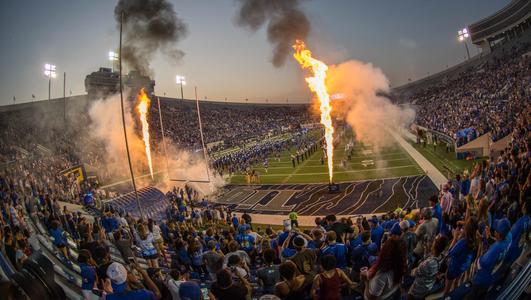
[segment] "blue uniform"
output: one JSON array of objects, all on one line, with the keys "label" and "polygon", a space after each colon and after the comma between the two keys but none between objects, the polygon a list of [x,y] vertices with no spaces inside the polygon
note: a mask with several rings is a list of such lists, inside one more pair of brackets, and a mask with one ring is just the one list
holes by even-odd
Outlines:
[{"label": "blue uniform", "polygon": [[236,240],[241,246],[244,251],[249,252],[253,250],[254,248],[254,246],[255,240],[253,236],[246,234],[240,234],[236,236]]},{"label": "blue uniform", "polygon": [[467,270],[470,266],[474,258],[475,254],[475,249],[470,249],[467,247],[467,243],[466,239],[461,239],[452,247],[451,247],[448,253],[448,277],[451,279],[455,279]]},{"label": "blue uniform", "polygon": [[522,217],[518,220],[515,223],[512,227],[511,232],[512,239],[505,260],[506,263],[511,263],[515,261],[521,253],[522,249],[518,246],[522,235],[526,233],[529,227],[530,219],[529,215],[527,215]]},{"label": "blue uniform", "polygon": [[66,239],[64,238],[62,229],[58,228],[56,229],[51,229],[50,232],[51,235],[54,239],[54,244],[57,246],[65,246],[66,244]]},{"label": "blue uniform", "polygon": [[371,241],[377,244],[378,248],[380,248],[382,238],[384,233],[384,229],[379,225],[376,226],[376,227],[371,230]]},{"label": "blue uniform", "polygon": [[325,246],[322,250],[322,254],[325,255],[331,255],[335,256],[338,268],[345,269],[347,266],[346,256],[347,252],[347,248],[344,244],[340,243],[336,243],[329,245]]},{"label": "blue uniform", "polygon": [[157,299],[153,293],[153,292],[143,289],[139,289],[141,290],[135,290],[120,292],[118,292],[106,295],[106,299],[109,300],[155,300]]},{"label": "blue uniform", "polygon": [[96,271],[94,266],[91,266],[85,263],[81,263],[79,264],[80,270],[80,274],[82,278],[82,287],[81,285],[82,290],[91,290],[94,288],[94,284],[96,279]]},{"label": "blue uniform", "polygon": [[497,281],[500,274],[497,274],[498,269],[502,264],[511,242],[511,238],[510,233],[504,240],[498,241],[491,245],[487,252],[480,257],[478,270],[473,280],[473,284],[475,285],[487,287],[493,284]]},{"label": "blue uniform", "polygon": [[437,232],[440,233],[442,228],[443,221],[442,216],[442,209],[439,203],[437,203],[433,208],[433,216],[438,219],[438,228]]}]

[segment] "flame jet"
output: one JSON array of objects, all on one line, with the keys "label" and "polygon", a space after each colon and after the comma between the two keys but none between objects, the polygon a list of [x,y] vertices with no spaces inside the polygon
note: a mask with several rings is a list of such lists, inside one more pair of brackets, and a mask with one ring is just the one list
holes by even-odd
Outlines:
[{"label": "flame jet", "polygon": [[303,69],[311,69],[313,76],[305,78],[311,91],[314,92],[319,100],[321,114],[320,123],[324,125],[325,129],[325,136],[327,160],[329,175],[329,182],[332,183],[333,173],[333,140],[334,128],[332,124],[331,113],[332,108],[330,104],[330,98],[326,86],[326,74],[328,67],[325,63],[312,57],[311,51],[307,49],[303,41],[297,39],[296,42],[293,46],[295,52],[293,56],[299,63]]},{"label": "flame jet", "polygon": [[143,88],[142,88],[138,96],[139,103],[137,108],[142,126],[143,140],[145,145],[145,149],[149,167],[151,177],[153,180],[153,172],[151,154],[150,143],[149,124],[147,120],[148,111],[149,111],[150,102],[151,102]]}]

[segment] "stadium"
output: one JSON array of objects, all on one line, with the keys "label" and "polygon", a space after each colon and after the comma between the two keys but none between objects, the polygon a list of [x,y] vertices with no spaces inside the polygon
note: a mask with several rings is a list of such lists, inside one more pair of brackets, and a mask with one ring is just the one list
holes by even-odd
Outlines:
[{"label": "stadium", "polygon": [[[313,17],[311,1],[233,0],[233,31],[250,30],[245,37],[252,40],[264,33],[273,50],[272,71],[297,78],[302,92],[293,97],[207,98],[182,75],[176,75],[177,94],[167,95],[153,53],[160,53],[165,62],[185,60],[184,52],[174,46],[189,33],[185,15],[179,13],[180,3],[167,0],[121,0],[113,2],[116,49],[108,54],[111,67],[90,63],[90,72],[83,74],[83,92],[67,95],[67,74],[48,62],[44,66],[48,98],[0,102],[0,238],[0,294],[2,299],[485,299],[529,299],[531,276],[531,206],[531,2],[524,0],[505,1],[505,6],[456,30],[455,42],[466,50],[465,60],[393,86],[376,63],[343,59],[313,33],[322,21]],[[213,79],[217,66],[212,62],[202,77]],[[199,50],[201,60],[210,55],[210,45]],[[416,43],[401,40],[408,51],[413,51]],[[283,73],[280,68],[295,68],[298,73]],[[61,96],[54,94],[52,85],[61,86]],[[269,71],[260,70],[264,85]],[[235,87],[242,94],[253,87]]]}]

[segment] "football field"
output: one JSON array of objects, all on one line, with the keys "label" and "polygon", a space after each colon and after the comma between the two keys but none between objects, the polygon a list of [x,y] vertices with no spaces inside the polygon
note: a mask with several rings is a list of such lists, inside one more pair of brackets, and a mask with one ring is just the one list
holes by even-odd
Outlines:
[{"label": "football field", "polygon": [[[377,150],[370,145],[355,143],[350,162],[347,158],[348,153],[344,150],[348,141],[345,137],[334,150],[334,172],[333,181],[336,183],[375,179],[393,178],[423,174],[422,170],[404,149],[397,144]],[[307,159],[292,167],[291,154],[297,150],[293,148],[282,153],[279,161],[273,157],[269,157],[269,168],[265,169],[262,162],[254,165],[254,170],[259,173],[259,184],[295,184],[318,183],[328,183],[328,170],[326,160],[321,161],[322,151],[317,151]],[[238,172],[229,179],[232,184],[247,184],[247,176]]]}]

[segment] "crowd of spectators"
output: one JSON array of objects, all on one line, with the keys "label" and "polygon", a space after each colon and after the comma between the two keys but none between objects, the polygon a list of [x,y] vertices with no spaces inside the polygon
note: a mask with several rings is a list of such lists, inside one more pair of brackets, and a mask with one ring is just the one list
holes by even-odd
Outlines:
[{"label": "crowd of spectators", "polygon": [[524,55],[529,49],[529,44],[525,42],[495,55],[484,63],[460,74],[455,78],[444,80],[417,91],[408,99],[419,108],[416,115],[416,124],[447,134],[456,140],[458,145],[464,144],[490,131],[493,141],[501,139],[511,132],[514,127],[514,115],[527,106],[531,100],[531,59],[529,55]]},{"label": "crowd of spectators", "polygon": [[[68,266],[69,261],[80,265],[83,280],[82,289],[86,299],[96,299],[93,289],[105,292],[107,299],[184,299],[248,299],[255,296],[270,299],[346,299],[353,298],[378,299],[396,299],[401,296],[419,300],[434,292],[441,292],[454,299],[482,298],[513,277],[521,267],[528,263],[531,177],[531,146],[529,138],[531,109],[527,108],[517,115],[512,141],[501,155],[476,165],[470,174],[465,173],[447,182],[439,194],[429,197],[430,206],[417,210],[398,210],[379,216],[336,219],[333,215],[316,219],[314,228],[298,228],[294,222],[287,222],[277,231],[271,225],[254,225],[251,216],[245,213],[239,217],[222,206],[215,206],[207,200],[200,198],[190,188],[182,189],[175,188],[166,195],[172,204],[164,220],[136,219],[112,210],[103,211],[90,222],[85,214],[75,213],[60,205],[58,200],[64,200],[61,185],[39,185],[43,178],[34,178],[36,174],[20,172],[3,172],[0,178],[2,252],[18,269],[33,250],[27,242],[31,235],[25,220],[28,215],[48,228],[50,238]],[[125,263],[111,261],[108,242],[118,248]],[[73,246],[79,254],[74,258],[69,250]],[[146,262],[143,267],[139,262],[140,258]]]},{"label": "crowd of spectators", "polygon": [[[486,65],[483,72],[465,73],[449,86],[449,82],[418,95],[419,123],[452,135],[472,125],[477,134],[490,130],[497,136],[512,133],[512,141],[501,154],[477,164],[472,171],[459,174],[442,187],[439,195],[418,195],[429,199],[430,206],[417,210],[396,210],[382,215],[339,219],[332,215],[316,219],[314,228],[299,228],[297,222],[263,225],[254,224],[249,213],[239,216],[222,206],[200,197],[190,188],[174,189],[165,195],[172,204],[163,220],[140,219],[112,210],[71,211],[59,201],[79,203],[89,194],[96,198],[101,197],[89,186],[73,189],[74,181],[59,172],[81,161],[71,146],[75,131],[65,133],[52,127],[44,133],[23,118],[14,113],[0,120],[2,126],[0,147],[2,163],[0,174],[0,251],[17,270],[34,251],[29,240],[35,235],[27,221],[43,224],[66,267],[77,263],[82,281],[80,289],[84,299],[97,299],[100,292],[108,299],[248,299],[260,297],[264,299],[421,299],[436,291],[453,299],[480,299],[497,292],[528,263],[530,254],[531,162],[529,87],[529,59],[513,54]],[[216,109],[205,106],[203,119],[208,142],[224,140],[224,145],[233,145],[249,136],[261,137],[282,132],[284,127],[293,129],[308,120],[303,110],[269,112],[251,109]],[[243,169],[286,147],[296,146],[298,150],[312,148],[312,140],[296,135],[293,139],[279,143],[261,144],[229,162]],[[199,139],[180,115],[195,115],[192,108],[186,112],[174,110],[179,106],[169,106],[165,121],[169,124],[166,129],[184,145],[195,147]],[[112,261],[110,246],[118,249],[123,262]],[[92,162],[97,163],[99,154],[95,153]],[[227,168],[222,161],[217,161],[223,170]]]},{"label": "crowd of spectators", "polygon": [[[223,142],[214,149],[216,150],[245,145],[250,140],[257,140],[287,132],[298,130],[302,124],[318,121],[310,115],[307,105],[289,105],[291,106],[229,104],[200,102],[201,119],[205,143]],[[165,134],[181,147],[197,149],[201,147],[201,141],[196,106],[194,102],[164,101],[161,105],[163,123]],[[158,119],[158,108],[152,105],[151,126],[157,129],[151,131],[156,135],[160,135],[160,125]]]}]

